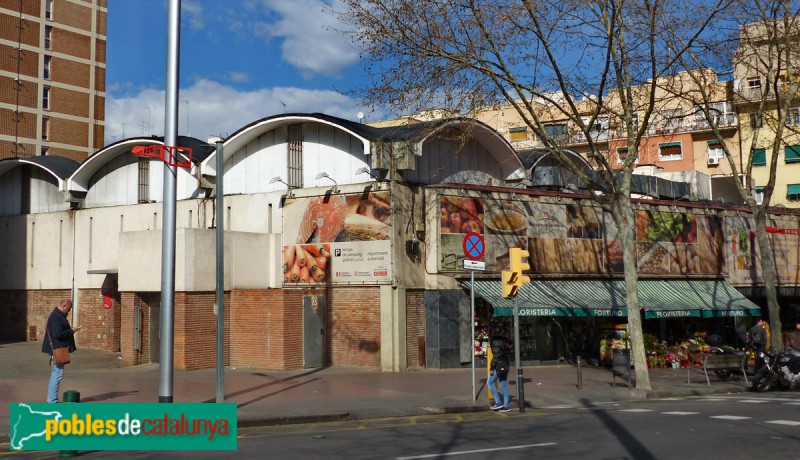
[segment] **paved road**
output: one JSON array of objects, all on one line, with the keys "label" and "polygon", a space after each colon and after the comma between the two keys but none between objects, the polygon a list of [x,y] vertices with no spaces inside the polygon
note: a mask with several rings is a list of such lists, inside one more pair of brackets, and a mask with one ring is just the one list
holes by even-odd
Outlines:
[{"label": "paved road", "polygon": [[[222,458],[387,459],[457,458],[462,459],[540,459],[563,458],[610,459],[679,459],[746,458],[776,459],[800,457],[800,392],[669,398],[661,400],[614,402],[580,408],[574,407],[530,410],[523,414],[478,413],[389,418],[331,423],[245,428],[239,431],[238,452],[125,452],[125,458]],[[83,452],[81,458],[118,458],[120,453],[108,452]],[[53,453],[19,453],[11,458],[54,458]]]}]

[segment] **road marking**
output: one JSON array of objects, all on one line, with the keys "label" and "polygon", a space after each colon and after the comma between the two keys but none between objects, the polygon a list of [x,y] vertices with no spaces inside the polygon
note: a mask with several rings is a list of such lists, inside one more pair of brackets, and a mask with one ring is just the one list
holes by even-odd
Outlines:
[{"label": "road marking", "polygon": [[758,400],[754,399],[749,399],[745,400],[741,400],[738,402],[747,403],[765,403],[770,401],[763,399]]},{"label": "road marking", "polygon": [[787,402],[785,403],[782,404],[789,405],[800,405],[800,402]]},{"label": "road marking", "polygon": [[651,412],[654,410],[650,409],[637,409],[633,408],[635,409],[621,409],[620,412]]},{"label": "road marking", "polygon": [[800,425],[800,422],[796,421],[780,420],[775,420],[771,421],[766,421],[765,423],[777,424],[782,425],[796,426]]},{"label": "road marking", "polygon": [[471,454],[501,451],[505,450],[522,449],[534,447],[540,447],[556,445],[556,443],[551,442],[549,443],[544,443],[523,445],[495,448],[453,452],[430,454],[415,456],[401,457],[397,457],[397,460],[407,460],[429,458],[436,458],[448,456]]},{"label": "road marking", "polygon": [[663,412],[663,414],[668,415],[696,415],[700,413],[698,412],[685,412],[677,411],[673,411],[671,412]]},{"label": "road marking", "polygon": [[741,416],[723,415],[721,416],[711,416],[710,418],[718,419],[733,420],[742,420],[749,419],[752,417]]},{"label": "road marking", "polygon": [[717,402],[729,400],[728,398],[701,398],[703,399],[698,399],[698,401],[711,402]]}]

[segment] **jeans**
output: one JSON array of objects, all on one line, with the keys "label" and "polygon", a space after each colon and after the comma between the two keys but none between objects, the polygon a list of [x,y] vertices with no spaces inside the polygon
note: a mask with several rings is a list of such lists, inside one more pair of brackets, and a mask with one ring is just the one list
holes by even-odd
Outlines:
[{"label": "jeans", "polygon": [[495,382],[499,379],[501,388],[503,395],[503,407],[507,409],[510,408],[510,396],[507,383],[508,371],[500,374],[495,370],[493,370],[488,379],[487,383],[495,401],[495,404],[499,404],[501,400],[496,387]]},{"label": "jeans", "polygon": [[59,401],[58,398],[59,386],[63,376],[64,369],[64,365],[55,365],[51,356],[50,363],[51,361],[51,374],[48,387],[47,403],[56,403]]}]

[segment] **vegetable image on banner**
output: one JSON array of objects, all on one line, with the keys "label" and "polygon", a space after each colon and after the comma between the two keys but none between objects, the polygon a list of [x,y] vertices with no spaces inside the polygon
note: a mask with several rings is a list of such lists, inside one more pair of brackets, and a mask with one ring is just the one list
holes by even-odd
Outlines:
[{"label": "vegetable image on banner", "polygon": [[283,233],[288,239],[295,235],[293,244],[283,246],[283,283],[287,285],[303,283],[318,283],[359,281],[383,282],[391,280],[390,233],[392,215],[388,192],[375,192],[364,194],[330,195],[291,199],[285,202],[283,216]]}]

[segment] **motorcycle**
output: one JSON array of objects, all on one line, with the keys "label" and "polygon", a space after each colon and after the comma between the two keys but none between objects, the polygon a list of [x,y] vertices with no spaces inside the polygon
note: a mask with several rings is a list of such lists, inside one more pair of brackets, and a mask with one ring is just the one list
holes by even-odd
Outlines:
[{"label": "motorcycle", "polygon": [[787,390],[800,387],[800,350],[789,348],[786,352],[779,353],[772,349],[766,352],[761,352],[760,356],[762,363],[761,367],[757,370],[753,380],[752,387],[754,391],[763,392],[769,391],[776,387],[782,390]]}]

